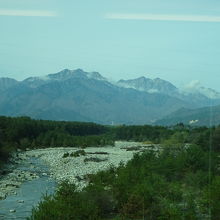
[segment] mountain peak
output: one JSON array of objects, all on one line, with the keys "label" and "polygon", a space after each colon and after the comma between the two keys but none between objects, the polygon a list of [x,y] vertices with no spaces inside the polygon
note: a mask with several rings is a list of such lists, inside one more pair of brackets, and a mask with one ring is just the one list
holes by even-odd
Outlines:
[{"label": "mountain peak", "polygon": [[167,81],[163,80],[159,78],[154,79],[146,78],[145,76],[141,76],[141,77],[135,79],[127,80],[122,80],[118,81],[118,85],[122,87],[131,88],[136,89],[140,91],[144,91],[150,93],[160,93],[169,94],[173,93],[177,91],[177,89],[174,85]]},{"label": "mountain peak", "polygon": [[144,76],[143,76],[136,78],[136,80],[144,80],[148,79]]},{"label": "mountain peak", "polygon": [[82,69],[80,68],[77,69],[73,70],[69,70],[69,71],[80,74],[81,73],[82,74],[86,72]]},{"label": "mountain peak", "polygon": [[86,72],[85,72],[81,69],[72,70],[68,69],[63,69],[63,70],[57,73],[51,74],[48,75],[49,78],[53,80],[60,80],[58,81],[62,80],[61,81],[69,79],[75,77],[84,77],[86,76]]},{"label": "mountain peak", "polygon": [[74,78],[89,79],[102,80],[107,81],[107,79],[103,77],[100,73],[96,72],[86,72],[82,69],[78,68],[80,69],[71,70],[69,69],[65,69],[57,73],[53,74],[50,74],[46,76],[51,80],[63,81]]}]

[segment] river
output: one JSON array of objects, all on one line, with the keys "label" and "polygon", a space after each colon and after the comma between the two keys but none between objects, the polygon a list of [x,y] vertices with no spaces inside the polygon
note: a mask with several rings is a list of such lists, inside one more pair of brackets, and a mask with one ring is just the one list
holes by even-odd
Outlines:
[{"label": "river", "polygon": [[[12,172],[12,176],[6,180],[8,184],[6,185],[16,185],[17,177],[23,175],[22,172],[26,172],[25,178],[27,176],[29,181],[24,181],[21,185],[17,184],[17,188],[13,188],[12,192],[4,200],[0,200],[0,220],[17,219],[25,219],[31,215],[32,208],[38,204],[44,194],[49,194],[53,193],[56,187],[56,181],[61,182],[66,180],[75,184],[79,190],[86,186],[88,184],[83,180],[86,175],[99,172],[99,171],[109,169],[112,165],[117,167],[119,165],[128,161],[132,158],[134,153],[141,152],[149,147],[147,144],[135,142],[128,142],[116,141],[115,146],[95,147],[85,148],[85,155],[82,155],[75,157],[71,155],[78,150],[83,150],[80,148],[54,148],[38,149],[24,152],[19,155],[17,161],[20,161],[14,170],[19,172]],[[1,189],[1,184],[4,180],[0,180],[0,191]],[[69,155],[64,157],[64,154]],[[16,178],[12,179],[14,175]],[[39,178],[32,178],[35,176]],[[96,159],[94,163],[94,158]],[[3,188],[5,187],[5,183]]]},{"label": "river", "polygon": [[38,158],[34,158],[30,157],[28,161],[24,161],[15,169],[22,171],[28,171],[32,173],[35,173],[40,177],[23,183],[15,191],[14,195],[8,195],[5,200],[0,200],[0,220],[19,219],[25,219],[31,215],[32,208],[36,206],[41,199],[44,194],[50,194],[54,192],[56,185],[55,180],[51,179],[48,174],[48,169],[42,161]]}]

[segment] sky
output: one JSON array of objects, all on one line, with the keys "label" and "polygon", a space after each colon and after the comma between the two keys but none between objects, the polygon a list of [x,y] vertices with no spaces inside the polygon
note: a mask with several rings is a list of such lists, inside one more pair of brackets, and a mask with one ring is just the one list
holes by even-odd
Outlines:
[{"label": "sky", "polygon": [[72,69],[80,68],[86,71],[98,71],[105,77],[114,80],[136,78],[142,76],[153,78],[158,77],[167,80],[180,87],[192,81],[200,81],[202,85],[220,91],[219,85],[220,81],[220,0],[105,0],[4,0],[0,0],[0,77],[9,77],[21,80],[30,76],[40,76],[57,72],[65,68]]}]

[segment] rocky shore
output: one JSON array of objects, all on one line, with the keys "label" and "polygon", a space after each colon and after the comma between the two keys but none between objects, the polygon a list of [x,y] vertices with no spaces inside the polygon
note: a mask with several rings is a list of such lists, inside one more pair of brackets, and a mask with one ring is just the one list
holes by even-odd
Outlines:
[{"label": "rocky shore", "polygon": [[22,183],[38,178],[40,177],[37,173],[37,168],[35,171],[34,161],[25,153],[27,152],[18,152],[20,153],[15,153],[11,159],[10,164],[9,164],[1,171],[0,180],[0,199],[4,199],[9,195],[16,195],[17,193],[16,191],[18,187],[19,188]]},{"label": "rocky shore", "polygon": [[[16,153],[12,160],[12,164],[8,168],[8,174],[2,175],[0,177],[0,199],[5,199],[9,195],[16,194],[16,189],[19,188],[22,183],[47,175],[59,182],[66,180],[72,183],[75,183],[79,190],[87,185],[86,177],[87,175],[97,173],[98,171],[107,169],[111,166],[118,166],[121,162],[125,163],[133,157],[134,153],[142,151],[150,146],[149,145],[136,142],[128,142],[116,141],[115,146],[93,147],[84,149],[78,148],[50,148],[30,150]],[[41,169],[35,164],[35,161],[40,159],[49,167],[49,173],[42,173]]]},{"label": "rocky shore", "polygon": [[108,169],[111,166],[118,166],[121,162],[125,163],[133,157],[134,153],[142,151],[150,146],[142,143],[134,142],[128,142],[116,141],[115,146],[95,147],[90,147],[85,149],[73,148],[53,148],[41,149],[27,152],[28,155],[33,157],[33,156],[41,158],[48,166],[50,170],[50,176],[55,179],[56,179],[58,183],[62,181],[67,180],[68,182],[75,183],[79,190],[87,185],[86,176],[96,173],[99,171]]}]

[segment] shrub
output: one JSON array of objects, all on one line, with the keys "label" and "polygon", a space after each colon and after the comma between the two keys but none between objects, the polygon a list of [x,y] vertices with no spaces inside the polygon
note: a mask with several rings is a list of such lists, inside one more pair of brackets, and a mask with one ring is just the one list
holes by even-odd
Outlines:
[{"label": "shrub", "polygon": [[62,157],[63,158],[65,158],[69,156],[69,153],[67,152],[65,152]]},{"label": "shrub", "polygon": [[49,220],[53,219],[60,220],[86,220],[84,219],[93,220],[101,220],[100,216],[100,212],[98,207],[93,200],[88,197],[87,194],[83,193],[76,192],[76,188],[75,185],[65,182],[60,185],[58,190],[54,196],[45,196],[44,201],[39,203],[38,207],[32,210],[32,216],[28,220]]},{"label": "shrub", "polygon": [[93,152],[95,153],[91,152],[86,154],[95,154],[104,155],[108,155],[110,153],[106,152]]},{"label": "shrub", "polygon": [[89,157],[91,158],[86,158],[85,157],[84,162],[102,162],[108,160],[107,158],[101,158],[93,157]]},{"label": "shrub", "polygon": [[87,153],[83,150],[79,150],[75,152],[73,152],[69,155],[72,157],[74,157],[85,156],[86,154]]}]

